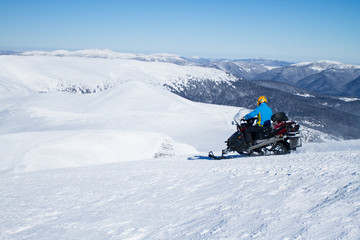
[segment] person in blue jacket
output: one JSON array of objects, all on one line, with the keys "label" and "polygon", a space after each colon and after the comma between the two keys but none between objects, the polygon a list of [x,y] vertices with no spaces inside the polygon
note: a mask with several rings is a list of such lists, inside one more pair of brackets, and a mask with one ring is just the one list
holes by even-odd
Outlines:
[{"label": "person in blue jacket", "polygon": [[258,99],[257,104],[257,108],[248,114],[243,117],[246,119],[250,119],[256,117],[258,118],[257,121],[256,125],[247,127],[245,130],[245,140],[250,148],[253,144],[253,135],[257,134],[261,131],[263,127],[271,126],[271,120],[272,112],[271,108],[267,105],[267,98],[264,96],[260,96]]}]

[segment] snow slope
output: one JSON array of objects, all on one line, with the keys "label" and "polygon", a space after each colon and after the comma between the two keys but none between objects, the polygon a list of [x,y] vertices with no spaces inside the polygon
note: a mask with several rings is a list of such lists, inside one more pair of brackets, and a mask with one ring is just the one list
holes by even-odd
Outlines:
[{"label": "snow slope", "polygon": [[[77,166],[151,158],[162,153],[168,155],[196,153],[196,149],[206,151],[205,147],[215,147],[217,142],[222,142],[234,130],[229,121],[238,109],[230,107],[225,107],[218,110],[212,105],[194,103],[158,87],[140,82],[135,81],[125,83],[117,88],[94,94],[79,95],[61,92],[55,92],[31,94],[16,100],[11,98],[9,102],[4,100],[1,115],[0,145],[8,151],[0,151],[1,158],[0,167],[3,171],[14,170],[18,172],[52,168]],[[166,145],[170,148],[166,151]]]},{"label": "snow slope", "polygon": [[[133,60],[64,58],[60,62],[54,57],[31,56],[31,61],[22,56],[13,59],[0,57],[0,239],[282,239],[357,239],[360,233],[360,140],[344,141],[329,141],[319,144],[305,143],[299,151],[283,156],[253,157],[239,157],[229,160],[217,161],[211,160],[206,156],[209,149],[219,153],[225,146],[224,141],[235,131],[230,122],[239,108],[196,103],[182,98],[163,89],[159,83],[170,80],[177,68],[170,64],[152,63],[151,68]],[[75,94],[61,91],[58,84],[96,86],[98,78],[112,83],[110,87],[91,94]],[[189,68],[189,73],[182,68],[176,74],[186,77],[206,76],[224,79],[218,71],[208,72],[199,68]],[[109,68],[101,65],[102,61],[112,61]],[[250,110],[240,109],[245,114]]]},{"label": "snow slope", "polygon": [[307,145],[300,153],[283,156],[257,157],[249,157],[220,161],[210,161],[201,154],[196,157],[177,156],[86,167],[43,171],[24,174],[12,174],[0,175],[0,239],[7,239],[251,239],[357,239],[360,233],[359,226],[360,183],[359,160],[359,141],[343,142],[336,150],[330,150],[332,145],[322,145],[322,152],[314,151],[315,145]]},{"label": "snow slope", "polygon": [[210,79],[215,82],[227,82],[236,80],[236,78],[227,74],[221,70],[192,66],[180,66],[175,64],[160,62],[148,62],[136,60],[126,59],[91,58],[77,57],[37,56],[0,55],[0,91],[6,94],[19,92],[23,95],[23,91],[32,92],[64,91],[82,93],[98,92],[120,85],[125,82],[132,81],[138,81],[150,83],[154,85],[162,85],[166,83],[171,86],[180,82],[184,84],[190,79],[201,81]]}]

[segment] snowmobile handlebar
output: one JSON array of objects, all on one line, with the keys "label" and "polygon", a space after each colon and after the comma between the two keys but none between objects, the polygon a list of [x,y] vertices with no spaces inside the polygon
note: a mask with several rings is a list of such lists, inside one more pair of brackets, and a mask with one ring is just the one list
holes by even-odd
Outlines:
[{"label": "snowmobile handlebar", "polygon": [[252,126],[254,122],[255,121],[259,118],[255,117],[253,118],[248,119],[242,118],[240,119],[240,123],[239,123],[236,121],[232,121],[232,125],[236,125],[237,130],[240,131],[240,129],[241,129],[248,126]]},{"label": "snowmobile handlebar", "polygon": [[248,119],[242,118],[241,121],[247,121],[254,120],[254,121],[258,119],[258,117],[255,117],[253,118]]},{"label": "snowmobile handlebar", "polygon": [[258,118],[256,117],[248,119],[243,118],[239,121],[244,122],[249,126],[252,126],[255,121],[257,121]]},{"label": "snowmobile handlebar", "polygon": [[[254,117],[254,118],[247,119],[243,118],[240,119],[240,122],[243,122],[254,121],[258,119],[258,117]],[[232,121],[232,125],[238,124],[237,125],[239,124],[235,121]]]}]

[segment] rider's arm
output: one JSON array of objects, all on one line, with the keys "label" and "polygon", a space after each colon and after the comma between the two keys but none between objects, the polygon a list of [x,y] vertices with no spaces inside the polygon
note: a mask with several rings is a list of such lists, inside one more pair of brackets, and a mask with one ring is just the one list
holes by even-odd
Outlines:
[{"label": "rider's arm", "polygon": [[250,119],[256,117],[259,113],[259,107],[257,107],[257,108],[248,114],[243,117],[246,119]]}]

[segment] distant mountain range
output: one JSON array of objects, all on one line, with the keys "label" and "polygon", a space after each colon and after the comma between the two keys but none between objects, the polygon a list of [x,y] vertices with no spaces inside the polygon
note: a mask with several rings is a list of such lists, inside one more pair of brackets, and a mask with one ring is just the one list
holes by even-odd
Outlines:
[{"label": "distant mountain range", "polygon": [[314,62],[291,63],[285,61],[271,60],[259,58],[231,60],[225,59],[209,59],[197,57],[187,58],[172,54],[165,53],[148,55],[142,54],[122,53],[114,52],[110,50],[91,50],[71,51],[59,50],[51,52],[41,51],[30,51],[24,52],[6,51],[0,52],[0,54],[15,54],[28,56],[33,55],[60,56],[60,57],[71,56],[94,58],[129,59],[154,62],[166,62],[181,65],[191,65],[218,69],[226,72],[244,80],[263,80],[287,83],[297,87],[317,93],[333,96],[360,97],[360,66],[325,60]]},{"label": "distant mountain range", "polygon": [[123,53],[114,52],[110,50],[105,50],[91,49],[89,50],[72,51],[59,50],[51,52],[43,51],[28,51],[24,52],[10,51],[0,51],[2,55],[6,54],[30,56],[35,55],[52,56],[67,57],[72,56],[94,58],[127,59],[156,62],[166,62],[181,65],[192,65],[218,69],[226,72],[244,80],[263,80],[287,83],[300,88],[314,92],[331,96],[360,97],[360,79],[360,66],[331,61],[303,62],[294,64],[290,62],[257,58],[232,60],[224,59],[209,59],[197,57],[187,58],[172,54],[163,53],[147,55],[143,54]]},{"label": "distant mountain range", "polygon": [[330,61],[319,61],[311,63],[301,63],[293,64],[281,61],[274,61],[262,59],[244,59],[242,60],[221,60],[213,61],[201,64],[201,66],[219,69],[245,80],[254,80],[252,81],[262,80],[286,83],[303,89],[322,94],[332,96],[360,97],[360,83],[359,79],[360,75],[360,66]]},{"label": "distant mountain range", "polygon": [[269,80],[283,82],[311,91],[332,96],[337,96],[360,97],[360,94],[355,90],[360,88],[358,77],[360,76],[360,66],[328,61],[319,61],[312,63],[305,63],[293,64],[279,68],[273,69],[262,73],[251,79],[258,80]]},{"label": "distant mountain range", "polygon": [[[29,65],[25,64],[20,70],[23,75],[20,81],[25,81],[26,72],[31,71],[34,83],[39,84],[39,79],[46,79],[52,84],[36,88],[46,91],[55,87],[62,91],[89,93],[105,90],[121,82],[135,80],[144,78],[154,84],[159,84],[171,91],[181,96],[194,101],[217,104],[243,107],[251,109],[256,108],[256,99],[263,94],[269,99],[269,104],[275,112],[283,111],[292,119],[299,121],[302,125],[345,139],[360,137],[360,99],[355,97],[360,97],[360,66],[328,61],[322,61],[311,63],[292,63],[258,58],[233,60],[198,58],[200,57],[187,58],[171,54],[156,54],[150,55],[126,53],[119,53],[108,50],[87,50],[71,52],[60,50],[52,52],[39,51],[23,52],[0,52],[3,55],[32,56],[73,57],[109,59],[122,59],[122,62],[111,63],[111,67],[92,61],[72,58],[72,65],[68,65],[67,61],[59,61],[53,58],[41,60],[37,59]],[[42,62],[46,63],[48,70],[39,67],[39,74],[32,70]],[[74,81],[79,75],[81,71],[81,79]],[[157,61],[157,66],[151,63]],[[11,76],[6,72],[6,78]],[[27,87],[32,88],[33,83]]]}]

